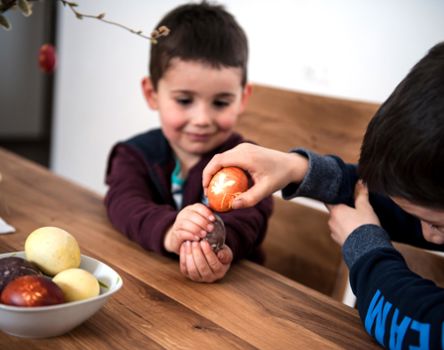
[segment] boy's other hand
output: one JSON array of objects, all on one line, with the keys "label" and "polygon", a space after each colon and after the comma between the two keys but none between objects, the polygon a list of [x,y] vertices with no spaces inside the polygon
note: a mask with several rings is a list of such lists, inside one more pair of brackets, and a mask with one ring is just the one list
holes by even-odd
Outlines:
[{"label": "boy's other hand", "polygon": [[185,207],[179,212],[174,223],[165,236],[164,241],[164,247],[168,252],[172,252],[179,254],[180,247],[184,241],[198,241],[205,237],[207,233],[212,231],[214,226],[212,223],[215,219],[214,215],[210,209],[201,203],[197,203]]},{"label": "boy's other hand", "polygon": [[308,161],[302,156],[298,154],[282,152],[248,143],[243,143],[223,153],[218,154],[213,157],[204,169],[202,184],[206,194],[208,186],[213,175],[223,167],[236,166],[248,172],[253,181],[253,185],[246,191],[238,195],[233,202],[233,209],[239,209],[253,206],[266,197],[281,189],[291,182],[301,182],[305,175],[308,167]]},{"label": "boy's other hand", "polygon": [[372,207],[369,201],[367,187],[360,181],[358,181],[355,187],[355,209],[344,204],[332,205],[326,205],[330,213],[330,217],[328,223],[332,237],[336,242],[342,246],[350,234],[357,228],[365,224],[371,224],[380,225],[379,220]]},{"label": "boy's other hand", "polygon": [[180,248],[180,269],[183,275],[196,282],[212,283],[223,278],[230,268],[233,258],[233,254],[231,250],[228,246],[224,245],[223,248],[216,253],[212,250],[208,242],[204,240],[197,242],[192,242],[188,241],[183,243]]}]

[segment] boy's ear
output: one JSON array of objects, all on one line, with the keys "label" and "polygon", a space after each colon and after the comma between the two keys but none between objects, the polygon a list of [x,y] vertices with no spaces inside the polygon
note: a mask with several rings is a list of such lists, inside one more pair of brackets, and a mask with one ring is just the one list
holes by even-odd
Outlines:
[{"label": "boy's ear", "polygon": [[151,80],[150,77],[144,77],[142,80],[141,85],[143,94],[145,99],[147,103],[151,109],[155,110],[158,108],[157,97],[157,93],[154,88]]},{"label": "boy's ear", "polygon": [[253,89],[252,84],[246,84],[243,90],[241,102],[240,112],[241,114],[244,110],[248,102],[250,95],[251,97],[252,91]]}]

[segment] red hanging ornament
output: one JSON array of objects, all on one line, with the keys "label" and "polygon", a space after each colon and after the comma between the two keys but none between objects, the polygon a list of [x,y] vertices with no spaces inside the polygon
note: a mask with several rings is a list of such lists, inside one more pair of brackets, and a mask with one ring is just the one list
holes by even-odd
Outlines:
[{"label": "red hanging ornament", "polygon": [[39,53],[39,65],[41,70],[46,73],[52,73],[54,70],[56,63],[56,54],[54,46],[50,44],[45,44],[41,46]]}]

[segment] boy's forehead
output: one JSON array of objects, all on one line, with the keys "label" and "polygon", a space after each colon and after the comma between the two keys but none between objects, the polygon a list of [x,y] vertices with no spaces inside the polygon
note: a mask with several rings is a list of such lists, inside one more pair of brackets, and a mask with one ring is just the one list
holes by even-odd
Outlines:
[{"label": "boy's forehead", "polygon": [[195,81],[203,81],[201,80],[223,83],[230,85],[234,84],[241,85],[242,81],[242,69],[237,67],[226,67],[222,66],[218,67],[213,66],[207,62],[195,60],[182,60],[178,58],[174,58],[170,63],[161,80],[165,80],[171,83],[181,83],[179,82],[189,83]]},{"label": "boy's forehead", "polygon": [[416,204],[404,198],[398,197],[391,197],[392,200],[405,211],[421,220],[433,223],[444,223],[444,209],[438,209]]}]

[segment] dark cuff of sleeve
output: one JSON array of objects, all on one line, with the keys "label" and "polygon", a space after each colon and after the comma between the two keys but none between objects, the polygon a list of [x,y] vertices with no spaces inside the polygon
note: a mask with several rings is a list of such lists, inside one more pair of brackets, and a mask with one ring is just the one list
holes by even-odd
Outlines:
[{"label": "dark cuff of sleeve", "polygon": [[355,262],[361,257],[372,250],[380,248],[393,248],[390,238],[386,231],[380,226],[372,224],[367,224],[361,226],[354,230],[346,240],[342,248],[344,259],[350,270]]},{"label": "dark cuff of sleeve", "polygon": [[282,195],[284,199],[290,199],[299,196],[307,197],[330,203],[336,198],[339,187],[342,180],[342,172],[334,158],[326,156],[321,156],[311,151],[299,148],[299,149],[290,150],[307,158],[309,162],[309,167],[306,175],[300,184],[292,183],[282,189]]}]

